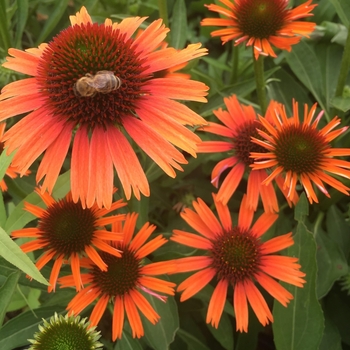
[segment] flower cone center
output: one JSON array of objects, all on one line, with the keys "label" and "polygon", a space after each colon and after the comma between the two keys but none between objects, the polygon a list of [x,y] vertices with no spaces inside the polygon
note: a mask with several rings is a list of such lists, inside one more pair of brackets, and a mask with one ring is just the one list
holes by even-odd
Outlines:
[{"label": "flower cone center", "polygon": [[94,341],[83,326],[73,322],[67,323],[59,323],[52,325],[46,328],[39,336],[37,340],[37,344],[34,345],[34,348],[38,350],[85,350],[94,349]]},{"label": "flower cone center", "polygon": [[126,249],[123,252],[120,258],[116,257],[104,252],[100,253],[101,257],[108,267],[107,271],[101,271],[97,266],[93,268],[92,274],[94,284],[98,286],[102,293],[111,297],[118,296],[116,295],[122,296],[137,286],[138,280],[140,276],[139,269],[139,260],[135,257],[134,253]]},{"label": "flower cone center", "polygon": [[42,238],[49,248],[53,249],[59,255],[64,254],[67,258],[74,252],[79,253],[85,251],[85,246],[90,245],[96,228],[95,224],[96,220],[96,217],[92,209],[87,208],[83,209],[80,202],[76,203],[63,199],[48,207],[44,215],[39,222],[39,228]]},{"label": "flower cone center", "polygon": [[254,160],[250,156],[250,152],[266,153],[266,149],[256,144],[251,141],[251,136],[256,138],[261,139],[261,138],[257,131],[257,128],[262,128],[261,122],[255,121],[249,121],[244,123],[237,127],[236,135],[233,139],[233,148],[235,152],[235,156],[243,163],[247,166],[253,164]]},{"label": "flower cone center", "polygon": [[237,227],[235,227],[230,231],[226,232],[217,239],[213,246],[212,252],[213,266],[216,270],[218,279],[224,279],[228,281],[233,285],[248,278],[252,278],[258,267],[259,263],[259,248],[260,244],[258,240],[252,236],[249,231],[243,231]]},{"label": "flower cone center", "polygon": [[[142,61],[132,47],[133,39],[125,40],[125,36],[111,26],[87,23],[70,27],[59,33],[48,45],[41,57],[37,74],[40,90],[46,101],[46,106],[54,117],[63,118],[76,124],[83,125],[90,129],[98,125],[106,128],[111,125],[121,125],[121,117],[133,115],[136,101],[141,98],[141,87],[147,77],[143,72],[145,68]],[[117,88],[109,90],[110,79],[101,90],[93,90],[93,94],[81,94],[77,92],[77,84],[85,78],[82,89],[78,89],[80,92],[90,88],[111,76],[115,77],[122,84]],[[102,71],[112,72],[108,75],[97,76]],[[95,81],[98,76],[99,82]]]},{"label": "flower cone center", "polygon": [[316,172],[320,168],[322,159],[324,158],[323,152],[328,146],[324,139],[315,128],[299,125],[301,126],[290,125],[283,130],[277,137],[275,149],[276,159],[279,165],[283,167],[285,171],[291,171],[298,174],[308,174]]},{"label": "flower cone center", "polygon": [[271,36],[276,35],[278,31],[282,28],[285,23],[285,17],[288,12],[285,8],[287,3],[283,0],[242,0],[236,7],[235,15],[236,15],[239,28],[244,34],[254,38],[267,39]]}]

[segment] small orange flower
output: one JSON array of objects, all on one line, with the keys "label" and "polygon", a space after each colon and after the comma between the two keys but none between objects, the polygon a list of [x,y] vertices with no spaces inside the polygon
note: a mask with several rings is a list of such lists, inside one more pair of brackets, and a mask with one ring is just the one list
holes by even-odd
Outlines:
[{"label": "small orange flower", "polygon": [[272,173],[264,180],[263,184],[269,185],[271,181],[282,175],[284,179],[284,186],[288,191],[287,197],[293,201],[296,186],[299,179],[305,191],[310,203],[319,202],[313,187],[312,182],[329,198],[329,194],[324,184],[325,183],[348,195],[350,188],[328,174],[329,173],[350,179],[350,162],[332,158],[336,156],[350,156],[350,148],[332,148],[330,142],[346,131],[348,126],[337,130],[332,130],[342,122],[337,116],[329,122],[326,126],[318,131],[317,126],[324,112],[320,112],[313,122],[317,104],[313,105],[309,112],[306,104],[304,110],[304,120],[300,123],[297,102],[293,101],[293,117],[287,118],[284,106],[279,105],[274,114],[273,123],[262,117],[258,117],[265,131],[259,130],[259,134],[264,140],[253,138],[255,143],[265,148],[269,152],[252,152],[251,156],[254,160],[253,169],[273,169]]},{"label": "small orange flower", "polygon": [[[278,212],[279,210],[276,194],[272,185],[268,186],[262,186],[261,184],[268,176],[266,170],[250,171],[250,165],[254,162],[250,157],[250,153],[254,151],[264,152],[266,150],[251,141],[252,136],[258,137],[257,127],[262,127],[252,106],[245,106],[240,104],[235,95],[223,99],[226,105],[228,110],[224,112],[221,108],[213,112],[214,114],[224,125],[211,122],[200,129],[202,130],[228,138],[228,141],[205,141],[198,145],[198,153],[210,153],[229,152],[229,157],[222,160],[215,166],[212,172],[212,182],[217,188],[221,174],[228,168],[232,168],[224,180],[218,191],[217,200],[227,204],[239,185],[245,173],[248,172],[247,193],[247,201],[248,205],[251,209],[256,210],[258,205],[259,196],[261,196],[264,210],[268,212]],[[274,110],[277,102],[271,101],[266,114],[266,118],[270,119],[270,115]],[[281,181],[278,184],[282,190]],[[287,191],[282,191],[285,195]]]},{"label": "small orange flower", "polygon": [[102,257],[102,253],[97,252],[95,248],[118,257],[121,255],[120,251],[109,244],[110,241],[119,241],[123,239],[123,235],[119,232],[108,232],[103,226],[124,220],[125,216],[124,214],[115,215],[107,217],[105,215],[126,205],[126,203],[121,200],[114,202],[109,209],[99,209],[96,204],[90,208],[83,208],[80,202],[74,203],[70,192],[64,198],[57,201],[46,192],[42,194],[39,188],[36,191],[45,203],[48,208],[44,209],[29,203],[25,203],[25,210],[38,217],[38,226],[34,228],[26,228],[14,231],[10,234],[15,238],[26,237],[36,238],[35,240],[22,244],[21,248],[25,253],[41,249],[45,252],[35,264],[39,270],[51,260],[55,261],[50,275],[48,291],[55,290],[57,279],[62,265],[67,259],[71,266],[73,277],[73,283],[78,291],[81,289],[82,283],[80,272],[80,257],[88,256],[102,271],[107,270],[107,264]]},{"label": "small orange flower", "polygon": [[175,260],[178,272],[198,271],[179,285],[177,290],[183,292],[180,300],[184,301],[193,296],[208,284],[215,276],[218,282],[209,303],[206,322],[217,328],[221,317],[226,299],[228,287],[232,286],[234,290],[233,299],[237,330],[247,332],[248,328],[248,301],[259,320],[264,326],[273,321],[273,317],[263,296],[255,284],[259,283],[263,288],[284,306],[294,297],[274,279],[278,279],[301,288],[305,282],[302,278],[305,274],[299,270],[300,266],[297,262],[298,258],[274,255],[274,253],[293,245],[292,233],[285,234],[263,242],[259,239],[273,224],[278,216],[273,213],[263,213],[251,227],[254,212],[247,207],[247,199],[245,195],[240,208],[237,226],[233,225],[229,209],[213,195],[220,222],[206,204],[200,199],[193,203],[194,211],[186,208],[180,216],[201,235],[175,229],[171,240],[187,246],[207,251],[201,256],[195,256],[182,258]]},{"label": "small orange flower", "polygon": [[220,36],[224,44],[231,40],[235,40],[235,46],[247,40],[247,46],[254,46],[255,60],[261,55],[276,57],[271,45],[283,50],[291,51],[291,46],[299,42],[302,36],[307,37],[314,29],[315,23],[299,21],[299,19],[312,16],[311,12],[317,4],[311,5],[312,0],[309,0],[293,9],[287,9],[288,4],[288,0],[220,0],[220,2],[228,7],[229,9],[213,4],[207,6],[209,10],[222,14],[225,18],[207,18],[202,21],[200,25],[207,26],[216,26],[227,27],[224,29],[216,30],[211,33],[212,37]]},{"label": "small orange flower", "polygon": [[71,180],[72,198],[76,202],[80,199],[83,206],[91,207],[96,201],[98,206],[109,208],[112,202],[113,186],[113,167],[115,168],[127,198],[131,198],[131,191],[139,200],[141,193],[149,197],[149,184],[136,154],[129,142],[129,135],[143,151],[171,177],[176,177],[175,169],[182,170],[181,164],[188,163],[184,156],[176,147],[194,156],[200,139],[184,125],[205,125],[205,120],[186,106],[176,100],[205,102],[208,88],[204,83],[171,75],[161,76],[165,72],[170,72],[180,65],[207,54],[207,50],[199,44],[192,44],[182,50],[167,47],[159,48],[169,31],[159,19],[150,24],[140,36],[133,38],[134,34],[146,18],[127,18],[116,24],[107,18],[103,24],[93,23],[86,9],[82,7],[81,11],[70,17],[71,26],[61,32],[49,43],[24,51],[10,48],[5,67],[33,77],[6,85],[0,96],[0,121],[24,113],[31,112],[11,128],[5,135],[8,152],[18,150],[12,161],[23,174],[40,155],[45,152],[37,172],[37,182],[43,179],[42,190],[51,192],[73,139],[71,165]]},{"label": "small orange flower", "polygon": [[[132,331],[133,337],[139,338],[145,334],[137,307],[152,324],[157,323],[160,317],[140,291],[141,290],[166,302],[166,297],[158,295],[158,292],[173,295],[175,284],[171,282],[152,277],[174,271],[175,267],[173,262],[164,261],[144,265],[143,259],[168,241],[160,234],[150,241],[145,243],[156,227],[146,222],[133,239],[138,213],[127,214],[123,227],[117,222],[112,225],[112,231],[123,233],[124,237],[123,242],[114,242],[115,249],[122,250],[121,258],[107,253],[100,253],[107,264],[107,271],[102,271],[91,259],[87,259],[81,264],[88,269],[88,273],[82,275],[83,284],[89,284],[75,296],[68,305],[69,314],[78,314],[95,300],[99,298],[90,316],[91,326],[97,326],[110,300],[114,303],[112,327],[112,340],[121,339],[124,321],[124,309],[128,318]],[[64,287],[74,286],[74,276],[66,276],[59,279],[59,283]]]},{"label": "small orange flower", "polygon": [[[6,169],[5,174],[6,175],[13,179],[17,177],[19,172],[17,168],[15,166],[11,165]],[[0,155],[1,155],[4,149],[4,145],[3,138],[6,126],[6,123],[0,123]],[[2,192],[7,191],[7,186],[3,178],[1,181],[0,179],[0,188]],[[24,173],[24,175],[28,175],[30,172],[28,171]]]}]

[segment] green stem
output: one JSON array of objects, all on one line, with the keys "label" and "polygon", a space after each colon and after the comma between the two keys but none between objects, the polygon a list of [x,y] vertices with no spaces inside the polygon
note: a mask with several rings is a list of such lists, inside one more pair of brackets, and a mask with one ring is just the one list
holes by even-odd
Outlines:
[{"label": "green stem", "polygon": [[232,53],[232,67],[230,79],[230,84],[232,84],[236,82],[237,81],[238,71],[239,53],[239,47],[234,45],[234,41],[231,42],[233,42]]},{"label": "green stem", "polygon": [[[265,86],[264,73],[264,67],[263,56],[259,55],[258,59],[253,59],[254,63],[254,67],[256,83],[256,88],[258,99],[259,104],[261,109],[261,113],[264,117],[267,107],[267,103]],[[254,56],[254,52],[253,50],[253,54]]]},{"label": "green stem", "polygon": [[346,39],[345,48],[343,54],[340,70],[335,96],[342,96],[350,66],[350,28],[349,26],[348,32],[347,41]]},{"label": "green stem", "polygon": [[161,18],[162,18],[164,23],[166,27],[169,27],[168,13],[167,6],[167,0],[158,0],[159,16]]}]

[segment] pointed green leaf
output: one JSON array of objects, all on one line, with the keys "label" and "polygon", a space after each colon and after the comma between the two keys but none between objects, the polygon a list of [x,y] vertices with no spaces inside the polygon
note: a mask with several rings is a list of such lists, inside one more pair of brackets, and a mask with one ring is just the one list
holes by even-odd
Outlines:
[{"label": "pointed green leaf", "polygon": [[339,17],[343,23],[346,27],[349,27],[350,23],[350,1],[346,0],[331,0],[331,2],[335,8]]},{"label": "pointed green leaf", "polygon": [[287,62],[294,73],[299,79],[309,90],[317,100],[321,108],[327,113],[325,106],[324,96],[325,96],[324,90],[323,88],[324,86],[322,78],[322,73],[319,61],[317,57],[313,48],[303,40],[297,45],[293,46],[292,51],[286,55]]},{"label": "pointed green leaf", "polygon": [[179,327],[179,323],[177,306],[175,301],[173,297],[169,297],[165,303],[151,295],[144,293],[144,295],[154,309],[159,315],[161,317],[159,321],[154,325],[147,320],[143,316],[143,324],[145,332],[145,336],[147,340],[151,346],[153,350],[161,350],[168,349],[169,345],[174,341],[176,333]]},{"label": "pointed green leaf", "polygon": [[[9,166],[16,152],[13,152],[9,155],[6,154],[6,150],[5,150],[1,153],[0,158],[0,181],[2,180],[5,174],[5,173]],[[1,9],[0,11],[1,13]]]},{"label": "pointed green leaf", "polygon": [[190,350],[210,350],[206,345],[199,341],[199,340],[189,333],[181,329],[179,329],[177,334],[187,345],[187,349]]},{"label": "pointed green leaf", "polygon": [[336,96],[338,97],[333,97],[330,101],[331,106],[343,112],[346,112],[350,110],[350,97],[344,97]]},{"label": "pointed green leaf", "polygon": [[7,278],[5,283],[4,283],[0,289],[0,328],[2,324],[9,304],[10,304],[12,296],[15,292],[18,281],[21,274],[20,271],[18,271],[13,273]]},{"label": "pointed green leaf", "polygon": [[318,268],[317,281],[317,295],[319,299],[320,299],[326,295],[337,280],[348,272],[348,267],[347,262],[343,253],[340,249],[335,241],[331,239],[329,235],[324,232],[319,226],[316,233],[315,231],[315,235],[318,249],[317,250],[317,264]]},{"label": "pointed green leaf", "polygon": [[316,293],[316,276],[317,272],[316,253],[316,243],[312,234],[301,221],[299,222],[294,240],[294,245],[287,250],[287,256],[299,257],[299,262],[301,266],[301,270],[306,273],[306,282],[303,288],[298,287],[284,283],[283,286],[295,297],[286,308],[276,301],[274,304],[273,312],[274,320],[273,327],[275,343],[277,349],[286,350],[298,350],[303,349],[314,350],[318,350],[323,335],[324,325],[324,319],[322,309],[318,301]]},{"label": "pointed green leaf", "polygon": [[304,222],[306,216],[308,216],[309,212],[309,204],[307,199],[305,193],[302,193],[298,202],[295,208],[294,219],[300,222]]},{"label": "pointed green leaf", "polygon": [[170,46],[178,49],[182,49],[185,45],[187,38],[187,14],[186,5],[184,0],[176,0],[173,8],[173,12],[171,26],[171,41]]},{"label": "pointed green leaf", "polygon": [[142,350],[143,348],[140,343],[138,339],[133,338],[131,334],[128,332],[123,330],[122,339],[118,340],[116,345],[114,348],[114,350]]},{"label": "pointed green leaf", "polygon": [[21,43],[23,34],[27,20],[28,16],[28,0],[17,0],[17,23],[15,35],[15,46],[16,48],[20,48],[22,47]]},{"label": "pointed green leaf", "polygon": [[337,328],[329,318],[325,318],[325,329],[321,344],[319,350],[342,350],[343,348],[341,343],[341,339],[339,331]]},{"label": "pointed green leaf", "polygon": [[9,262],[28,275],[39,282],[43,284],[48,285],[48,283],[33,263],[23,251],[19,247],[8,235],[1,227],[0,230],[0,255]]}]

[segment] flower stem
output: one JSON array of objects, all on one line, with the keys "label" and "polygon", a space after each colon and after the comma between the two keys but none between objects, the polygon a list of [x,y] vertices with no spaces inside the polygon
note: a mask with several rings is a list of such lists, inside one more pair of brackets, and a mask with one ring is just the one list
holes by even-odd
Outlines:
[{"label": "flower stem", "polygon": [[[258,99],[259,104],[261,109],[261,114],[264,116],[267,108],[267,103],[265,87],[264,72],[264,67],[263,56],[259,55],[258,59],[253,59],[254,63],[254,67],[256,83],[256,88]],[[254,52],[253,50],[253,54],[254,56]]]},{"label": "flower stem", "polygon": [[348,29],[348,34],[342,59],[340,70],[335,96],[342,96],[342,95],[346,81],[350,66],[350,26]]},{"label": "flower stem", "polygon": [[167,6],[167,1],[165,0],[158,0],[159,16],[161,18],[162,18],[164,23],[166,27],[169,27],[168,13]]},{"label": "flower stem", "polygon": [[237,80],[238,71],[239,53],[239,49],[238,47],[234,45],[234,41],[233,40],[232,53],[232,67],[230,79],[230,84],[235,83]]}]

